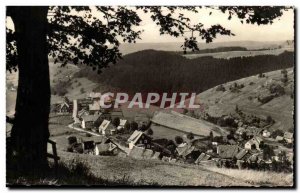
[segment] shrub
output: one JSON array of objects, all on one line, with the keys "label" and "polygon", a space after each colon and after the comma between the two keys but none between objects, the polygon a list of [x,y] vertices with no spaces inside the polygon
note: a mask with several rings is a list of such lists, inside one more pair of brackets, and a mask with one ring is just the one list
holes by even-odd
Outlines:
[{"label": "shrub", "polygon": [[150,127],[147,131],[147,135],[153,135],[153,131]]},{"label": "shrub", "polygon": [[84,88],[81,88],[80,91],[81,95],[82,94],[85,92]]},{"label": "shrub", "polygon": [[175,139],[176,144],[180,144],[183,143],[183,138],[179,136],[176,136]]},{"label": "shrub", "polygon": [[281,95],[285,94],[285,90],[284,87],[280,86],[282,85],[276,84],[272,84],[269,86],[269,90],[271,94],[274,94]]},{"label": "shrub", "polygon": [[225,87],[221,84],[222,85],[217,86],[216,91],[222,91],[222,92],[226,91]]},{"label": "shrub", "polygon": [[112,120],[114,121],[112,122],[115,127],[118,127],[120,124],[120,118],[116,117]]},{"label": "shrub", "polygon": [[194,139],[194,134],[191,132],[187,134],[187,138],[190,140]]}]

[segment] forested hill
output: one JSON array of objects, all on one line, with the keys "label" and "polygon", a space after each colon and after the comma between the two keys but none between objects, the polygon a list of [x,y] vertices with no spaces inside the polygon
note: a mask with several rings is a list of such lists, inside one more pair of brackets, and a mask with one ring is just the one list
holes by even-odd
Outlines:
[{"label": "forested hill", "polygon": [[115,65],[103,70],[99,76],[96,71],[92,71],[89,67],[84,66],[75,76],[80,77],[86,77],[94,82],[104,84],[128,93],[141,92],[184,92],[201,92],[217,85],[230,81],[265,72],[273,71],[279,69],[291,67],[294,65],[294,52],[285,52],[277,56],[273,55],[263,55],[251,57],[243,57],[227,59],[218,59],[210,57],[204,57],[192,59],[187,59],[177,54],[163,51],[145,50],[127,55]]}]

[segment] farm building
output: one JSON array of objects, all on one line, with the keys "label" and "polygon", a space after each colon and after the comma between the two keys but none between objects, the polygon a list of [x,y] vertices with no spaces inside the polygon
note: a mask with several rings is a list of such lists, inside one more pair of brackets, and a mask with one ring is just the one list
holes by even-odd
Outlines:
[{"label": "farm building", "polygon": [[218,154],[220,158],[226,159],[230,159],[235,157],[237,155],[241,148],[239,146],[235,145],[219,145],[217,148],[217,154]]},{"label": "farm building", "polygon": [[200,162],[209,160],[211,157],[210,155],[203,153],[201,153],[197,159],[196,158],[195,164],[199,164]]},{"label": "farm building", "polygon": [[129,137],[128,141],[129,145],[129,149],[133,149],[134,146],[144,147],[145,148],[149,148],[147,149],[151,148],[151,141],[152,141],[151,137],[150,137],[144,133],[140,131],[137,131],[137,130],[133,132],[133,134]]},{"label": "farm building", "polygon": [[173,139],[177,136],[181,136],[185,134],[192,133],[197,137],[202,136],[209,136],[210,132],[213,131],[213,135],[216,136],[220,136],[222,132],[222,130],[216,130],[218,129],[213,130],[211,129],[213,125],[212,124],[205,121],[193,118],[173,111],[169,112],[159,112],[155,113],[155,114],[151,120],[151,129],[153,130],[154,134],[153,136],[158,138],[162,138]]},{"label": "farm building", "polygon": [[82,128],[87,129],[92,129],[94,127],[94,123],[96,122],[99,117],[100,116],[92,115],[84,115],[80,118],[82,118],[81,125]]},{"label": "farm building", "polygon": [[72,111],[71,110],[70,104],[65,101],[60,104],[58,109],[58,113],[63,114],[67,114]]},{"label": "farm building", "polygon": [[289,132],[285,132],[283,137],[286,141],[288,143],[292,143],[293,141],[293,133]]},{"label": "farm building", "polygon": [[111,121],[105,120],[103,120],[103,121],[99,127],[99,133],[103,135],[113,135],[116,131],[115,125],[114,127],[112,123],[111,125]]},{"label": "farm building", "polygon": [[259,147],[261,143],[263,140],[259,137],[255,136],[257,137],[254,137],[248,141],[245,145],[245,149],[251,150],[249,149],[255,149],[259,150],[261,148]]}]

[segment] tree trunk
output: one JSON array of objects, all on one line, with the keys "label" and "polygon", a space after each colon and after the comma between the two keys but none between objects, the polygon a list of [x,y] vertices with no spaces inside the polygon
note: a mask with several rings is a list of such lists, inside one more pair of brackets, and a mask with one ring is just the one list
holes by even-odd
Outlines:
[{"label": "tree trunk", "polygon": [[18,63],[19,75],[17,97],[15,111],[15,118],[11,134],[12,149],[13,151],[12,158],[19,169],[32,171],[33,170],[37,171],[43,167],[47,166],[47,141],[49,137],[48,123],[50,107],[50,84],[46,32],[48,23],[47,18],[48,7],[11,7],[11,16],[14,23],[17,42]]}]

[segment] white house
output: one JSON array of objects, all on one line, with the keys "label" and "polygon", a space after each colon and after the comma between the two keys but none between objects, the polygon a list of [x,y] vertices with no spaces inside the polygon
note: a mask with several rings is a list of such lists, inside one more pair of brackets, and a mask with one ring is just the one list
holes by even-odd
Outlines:
[{"label": "white house", "polygon": [[103,120],[103,121],[99,127],[99,133],[103,135],[113,135],[115,133],[116,129],[113,125],[112,123],[111,125],[111,121],[105,120]]},{"label": "white house", "polygon": [[260,149],[259,146],[262,141],[262,140],[261,138],[256,136],[257,137],[254,137],[248,141],[245,145],[245,149],[250,149],[248,150],[252,149],[256,149],[258,150]]}]

